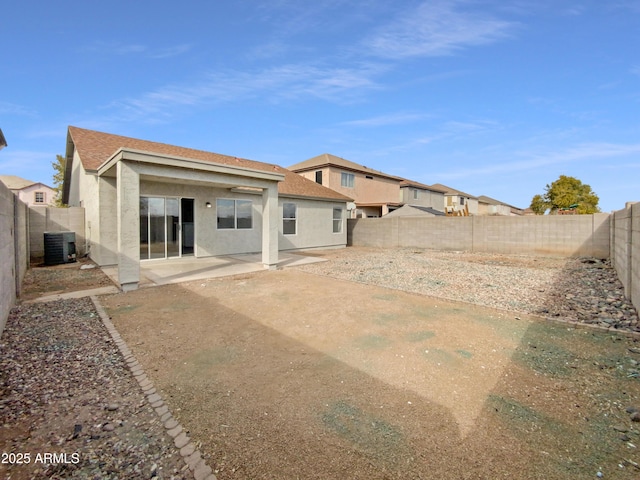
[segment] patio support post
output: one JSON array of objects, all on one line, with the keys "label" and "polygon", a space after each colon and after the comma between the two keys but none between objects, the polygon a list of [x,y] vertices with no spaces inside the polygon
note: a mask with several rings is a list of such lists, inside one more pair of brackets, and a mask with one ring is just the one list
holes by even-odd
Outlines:
[{"label": "patio support post", "polygon": [[117,236],[118,258],[118,281],[123,292],[137,289],[140,277],[140,243],[139,193],[140,189],[139,182],[139,174],[130,163],[120,160],[117,164]]},{"label": "patio support post", "polygon": [[262,262],[264,267],[270,269],[276,269],[278,261],[278,223],[279,219],[278,210],[278,195],[277,184],[276,183],[262,190]]}]

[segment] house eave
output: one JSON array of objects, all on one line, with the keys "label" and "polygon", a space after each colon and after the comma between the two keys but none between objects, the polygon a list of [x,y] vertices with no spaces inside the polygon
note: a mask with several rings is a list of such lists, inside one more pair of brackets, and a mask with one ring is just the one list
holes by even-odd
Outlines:
[{"label": "house eave", "polygon": [[279,196],[281,198],[286,198],[306,200],[312,200],[328,202],[335,203],[348,203],[352,201],[344,198],[334,198],[315,196],[311,196],[296,194],[286,194],[280,193]]},{"label": "house eave", "polygon": [[280,173],[222,164],[168,155],[162,155],[150,152],[131,149],[121,148],[111,156],[111,157],[98,167],[96,172],[98,176],[113,175],[113,169],[119,161],[128,161],[161,166],[194,170],[211,173],[217,173],[251,178],[279,182],[284,180],[284,174]]}]

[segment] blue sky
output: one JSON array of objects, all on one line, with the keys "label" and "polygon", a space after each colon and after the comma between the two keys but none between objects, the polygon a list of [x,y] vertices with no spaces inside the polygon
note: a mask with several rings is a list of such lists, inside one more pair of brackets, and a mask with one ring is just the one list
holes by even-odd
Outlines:
[{"label": "blue sky", "polygon": [[27,0],[3,4],[0,31],[0,124],[9,146],[0,152],[0,172],[52,184],[51,161],[64,152],[68,125],[194,148],[287,166],[328,152],[366,166],[428,184],[442,183],[477,196],[486,195],[525,208],[533,197],[562,174],[578,177],[598,194],[603,212],[623,208],[625,201],[640,200],[640,0],[583,1],[541,0],[488,1],[474,0],[393,1],[373,0],[264,0],[228,2],[184,1],[36,2]]}]

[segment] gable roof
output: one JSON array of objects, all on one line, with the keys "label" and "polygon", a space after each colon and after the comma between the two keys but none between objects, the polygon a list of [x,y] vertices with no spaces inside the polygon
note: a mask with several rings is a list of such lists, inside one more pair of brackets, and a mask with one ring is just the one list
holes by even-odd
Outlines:
[{"label": "gable roof", "polygon": [[466,197],[472,199],[476,199],[478,198],[474,196],[469,194],[438,183],[439,184],[433,184],[432,187],[435,187],[444,190],[446,195],[458,195]]},{"label": "gable roof", "polygon": [[410,204],[406,204],[394,210],[383,216],[384,218],[388,217],[403,216],[444,216],[447,215],[443,212],[430,207],[423,206],[419,205]]},{"label": "gable roof", "polygon": [[67,168],[65,174],[65,184],[70,171],[74,147],[77,152],[85,170],[95,173],[101,165],[108,160],[120,149],[124,148],[142,151],[160,155],[164,155],[202,161],[211,163],[279,173],[284,175],[284,181],[278,183],[278,191],[281,196],[292,196],[309,197],[326,200],[351,201],[352,199],[348,197],[316,183],[275,164],[271,164],[200,150],[106,133],[69,126],[68,130],[67,151]]},{"label": "gable roof", "polygon": [[482,195],[477,198],[480,203],[484,203],[492,205],[501,205],[516,209],[521,210],[520,208],[500,201],[484,195]]},{"label": "gable roof", "polygon": [[52,188],[47,185],[40,182],[36,182],[28,180],[18,176],[10,175],[0,175],[0,181],[6,185],[10,190],[21,190],[28,187],[35,185],[42,185],[48,188]]},{"label": "gable roof", "polygon": [[400,183],[401,188],[407,187],[411,187],[423,189],[432,191],[440,193],[446,193],[446,190],[433,185],[431,186],[407,179],[403,179]]},{"label": "gable roof", "polygon": [[328,166],[337,166],[344,169],[357,172],[374,175],[398,181],[399,182],[403,180],[403,178],[381,172],[331,154],[325,153],[320,155],[299,163],[289,166],[288,169],[297,172],[306,171]]}]

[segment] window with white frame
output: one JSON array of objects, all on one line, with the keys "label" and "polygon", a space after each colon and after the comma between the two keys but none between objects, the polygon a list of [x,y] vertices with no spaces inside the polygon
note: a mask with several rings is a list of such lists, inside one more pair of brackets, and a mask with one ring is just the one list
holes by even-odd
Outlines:
[{"label": "window with white frame", "polygon": [[297,205],[294,203],[283,203],[283,235],[295,235],[297,232]]},{"label": "window with white frame", "polygon": [[252,229],[252,203],[250,200],[230,199],[216,198],[217,221],[217,229]]},{"label": "window with white frame", "polygon": [[45,203],[45,192],[40,191],[36,191],[35,193],[34,191],[34,202],[37,203]]},{"label": "window with white frame", "polygon": [[419,193],[418,189],[413,189],[413,199],[418,199],[419,197]]},{"label": "window with white frame", "polygon": [[333,233],[341,233],[342,229],[342,208],[334,208],[333,211]]},{"label": "window with white frame", "polygon": [[460,197],[460,205],[463,206],[464,206],[465,199],[464,197]]},{"label": "window with white frame", "polygon": [[341,175],[341,185],[342,187],[353,188],[354,186],[354,181],[355,175],[351,173],[342,172]]}]

